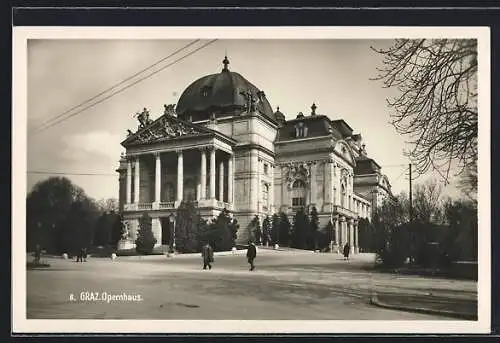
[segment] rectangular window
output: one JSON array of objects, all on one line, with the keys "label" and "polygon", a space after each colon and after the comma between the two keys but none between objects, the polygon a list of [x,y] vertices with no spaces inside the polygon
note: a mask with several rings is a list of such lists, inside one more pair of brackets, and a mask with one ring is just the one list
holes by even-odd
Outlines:
[{"label": "rectangular window", "polygon": [[264,164],[264,174],[267,175],[268,175],[268,164]]},{"label": "rectangular window", "polygon": [[305,206],[305,198],[292,198],[292,205],[293,207],[300,206]]}]

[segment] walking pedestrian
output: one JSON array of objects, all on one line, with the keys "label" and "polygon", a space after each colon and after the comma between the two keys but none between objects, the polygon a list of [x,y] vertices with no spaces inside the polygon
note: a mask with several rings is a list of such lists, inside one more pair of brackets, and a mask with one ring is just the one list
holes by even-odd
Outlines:
[{"label": "walking pedestrian", "polygon": [[35,258],[34,260],[35,264],[39,264],[40,263],[41,255],[41,248],[39,244],[37,244],[35,250]]},{"label": "walking pedestrian", "polygon": [[346,243],[343,250],[344,259],[347,260],[349,260],[350,247],[349,243]]},{"label": "walking pedestrian", "polygon": [[209,270],[213,269],[211,263],[214,262],[214,257],[213,250],[209,243],[207,242],[202,248],[203,268],[205,271],[208,266]]},{"label": "walking pedestrian", "polygon": [[256,247],[254,243],[250,241],[248,245],[247,254],[248,263],[250,264],[250,269],[248,270],[253,271],[255,268],[254,261],[256,257],[257,253]]},{"label": "walking pedestrian", "polygon": [[76,255],[77,257],[76,261],[77,263],[79,262],[83,262],[83,248],[81,248]]}]

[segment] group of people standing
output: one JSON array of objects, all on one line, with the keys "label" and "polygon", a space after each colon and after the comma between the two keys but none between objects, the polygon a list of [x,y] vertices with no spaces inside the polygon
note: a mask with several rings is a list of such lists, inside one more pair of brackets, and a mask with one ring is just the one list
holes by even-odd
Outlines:
[{"label": "group of people standing", "polygon": [[[205,270],[208,268],[209,270],[212,269],[212,264],[214,261],[214,253],[213,249],[207,241],[202,248],[203,269]],[[246,256],[251,269],[248,270],[252,271],[256,268],[254,262],[257,255],[257,249],[255,243],[250,241],[248,244],[247,252]]]}]

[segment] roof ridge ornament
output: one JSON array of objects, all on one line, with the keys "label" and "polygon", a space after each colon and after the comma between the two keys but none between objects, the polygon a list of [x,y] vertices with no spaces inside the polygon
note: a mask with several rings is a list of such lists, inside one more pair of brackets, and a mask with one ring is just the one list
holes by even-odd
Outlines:
[{"label": "roof ridge ornament", "polygon": [[223,71],[229,71],[228,66],[230,63],[230,62],[227,57],[227,54],[226,54],[224,59],[223,62],[224,68],[223,66]]},{"label": "roof ridge ornament", "polygon": [[316,111],[317,107],[315,103],[313,103],[311,107],[311,116],[312,116],[316,115]]},{"label": "roof ridge ornament", "polygon": [[141,129],[152,123],[152,121],[149,116],[149,111],[145,108],[144,107],[142,112],[138,112],[133,116],[136,117],[139,122],[139,128],[137,129]]}]

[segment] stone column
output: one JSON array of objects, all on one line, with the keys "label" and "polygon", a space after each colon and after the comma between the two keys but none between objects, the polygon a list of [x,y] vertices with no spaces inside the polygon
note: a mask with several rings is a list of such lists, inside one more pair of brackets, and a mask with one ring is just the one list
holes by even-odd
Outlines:
[{"label": "stone column", "polygon": [[354,223],[354,253],[357,254],[359,253],[359,227],[358,223],[360,223],[356,220]]},{"label": "stone column", "polygon": [[215,180],[216,176],[215,171],[216,167],[215,154],[215,147],[213,147],[210,151],[210,191],[209,198],[211,199],[215,199],[216,194],[215,193]]},{"label": "stone column", "polygon": [[354,221],[353,219],[349,219],[348,223],[349,237],[350,254],[352,254],[354,251]]},{"label": "stone column", "polygon": [[344,246],[344,226],[345,218],[341,216],[337,221],[335,226],[335,230],[336,230],[335,234],[337,238],[337,243],[338,251],[340,252]]},{"label": "stone column", "polygon": [[132,162],[130,158],[129,158],[127,162],[127,166],[126,185],[126,203],[128,204],[132,203],[132,197],[131,199],[132,189]]},{"label": "stone column", "polygon": [[177,153],[178,164],[177,169],[177,201],[181,202],[183,199],[183,154],[182,150],[178,150]]},{"label": "stone column", "polygon": [[341,254],[343,250],[342,250],[345,244],[345,229],[344,231],[345,225],[345,217],[342,216],[338,224],[339,229],[338,234],[339,232],[339,237],[338,241],[339,245],[339,251]]},{"label": "stone column", "polygon": [[201,154],[201,158],[200,179],[201,183],[200,190],[200,199],[206,199],[206,173],[207,169],[206,156],[206,152],[205,148],[200,150]]},{"label": "stone column", "polygon": [[234,180],[233,169],[233,155],[231,154],[228,159],[228,173],[227,177],[228,181],[228,192],[227,196],[228,200],[228,203],[232,204],[234,200],[233,197],[233,184]]},{"label": "stone column", "polygon": [[224,201],[224,164],[222,159],[219,164],[219,197],[218,195],[219,201]]},{"label": "stone column", "polygon": [[134,183],[134,203],[139,203],[140,199],[139,195],[140,187],[140,160],[138,156],[136,157],[135,164]]},{"label": "stone column", "polygon": [[155,196],[154,201],[159,204],[161,200],[160,198],[161,192],[161,157],[160,153],[156,153],[155,155],[156,159],[155,170]]},{"label": "stone column", "polygon": [[338,216],[332,216],[331,220],[332,222],[332,237],[333,235],[331,242],[331,252],[334,253],[338,252],[338,248],[339,244],[338,243],[339,239],[338,226],[339,219]]}]

